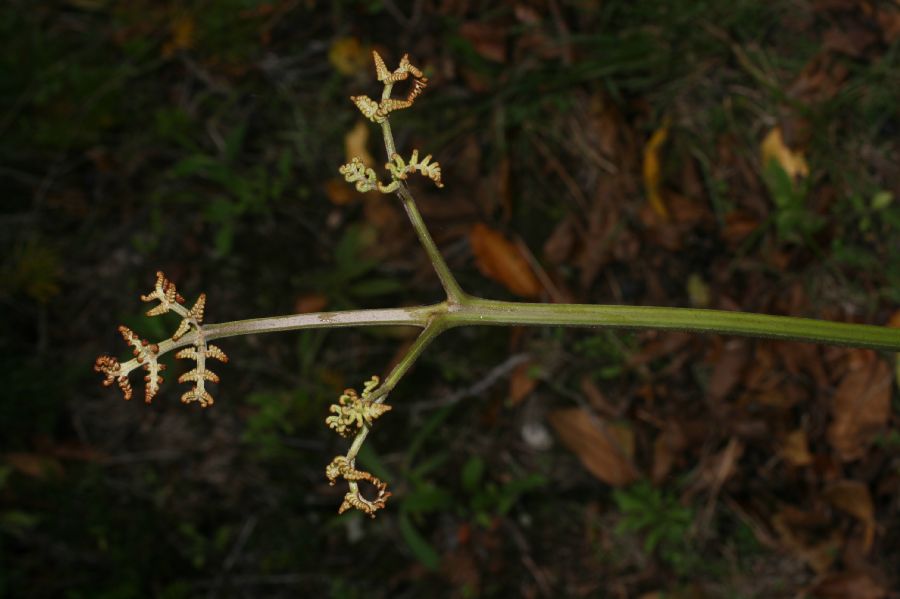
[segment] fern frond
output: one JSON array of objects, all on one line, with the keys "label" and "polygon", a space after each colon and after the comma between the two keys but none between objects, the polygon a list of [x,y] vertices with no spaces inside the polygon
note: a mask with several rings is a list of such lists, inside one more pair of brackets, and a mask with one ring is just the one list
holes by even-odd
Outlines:
[{"label": "fern frond", "polygon": [[[326,476],[332,486],[336,483],[338,478],[342,478],[350,483],[350,489],[346,494],[342,503],[338,510],[339,515],[350,508],[356,508],[374,519],[376,510],[384,508],[387,500],[392,494],[387,491],[387,484],[368,472],[357,470],[346,456],[336,456],[326,468]],[[360,493],[358,485],[359,481],[367,481],[377,489],[377,496],[371,500],[366,498]]]},{"label": "fern frond", "polygon": [[[187,403],[198,401],[204,407],[213,404],[213,399],[205,387],[206,382],[219,382],[219,376],[206,368],[206,358],[228,362],[228,357],[219,347],[206,344],[202,326],[206,303],[206,295],[201,293],[193,306],[189,309],[182,305],[185,300],[177,291],[176,286],[158,270],[153,290],[149,294],[141,295],[141,300],[147,302],[158,300],[159,304],[146,312],[150,316],[157,316],[172,311],[183,317],[172,336],[163,343],[176,342],[193,329],[195,333],[192,339],[192,346],[184,348],[176,353],[176,357],[196,360],[197,367],[181,376],[179,382],[191,381],[196,383],[194,388],[183,395],[181,400]],[[124,340],[132,349],[133,358],[122,364],[112,356],[102,355],[95,360],[94,370],[104,375],[103,386],[109,386],[117,382],[126,400],[132,398],[133,390],[128,378],[131,371],[140,368],[144,370],[145,400],[148,404],[158,393],[163,380],[161,373],[166,367],[158,361],[161,346],[141,338],[132,330],[123,325],[118,329]]]},{"label": "fern frond", "polygon": [[184,298],[177,292],[176,286],[165,277],[162,271],[157,271],[154,288],[149,294],[140,296],[140,299],[145,302],[158,301],[161,303],[146,312],[146,316],[157,316],[168,312],[175,306],[184,302]]}]

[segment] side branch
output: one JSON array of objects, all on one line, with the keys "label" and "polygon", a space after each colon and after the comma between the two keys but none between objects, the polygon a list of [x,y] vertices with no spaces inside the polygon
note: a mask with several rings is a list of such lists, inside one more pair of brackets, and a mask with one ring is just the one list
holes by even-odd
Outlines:
[{"label": "side branch", "polygon": [[207,339],[214,339],[258,333],[264,333],[295,330],[325,328],[337,328],[355,326],[384,326],[405,325],[425,328],[432,314],[442,311],[442,303],[436,305],[407,308],[357,310],[333,312],[323,312],[261,318],[206,325],[203,329]]},{"label": "side branch", "polygon": [[429,258],[447,296],[449,302],[453,304],[461,304],[466,300],[466,296],[437,247],[429,232],[410,192],[406,185],[400,184],[396,194],[401,198],[405,210],[422,246]]}]

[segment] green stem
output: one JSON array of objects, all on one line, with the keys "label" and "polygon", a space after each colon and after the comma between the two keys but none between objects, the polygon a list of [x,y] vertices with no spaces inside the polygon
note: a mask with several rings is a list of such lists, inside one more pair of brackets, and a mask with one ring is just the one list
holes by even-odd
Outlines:
[{"label": "green stem", "polygon": [[[433,266],[445,292],[449,303],[454,304],[462,303],[466,296],[450,270],[434,241],[418,210],[414,199],[404,182],[399,181],[399,187],[396,193],[402,201],[404,208],[421,244]],[[389,121],[385,119],[381,124],[387,157],[389,162],[396,152],[395,145]],[[385,86],[384,98],[390,97],[390,86]]]},{"label": "green stem", "polygon": [[712,334],[723,334],[850,346],[900,352],[900,329],[869,325],[841,323],[805,318],[716,310],[637,306],[521,303],[468,298],[465,303],[445,316],[448,326],[483,325],[519,325],[572,326],[665,330]]},{"label": "green stem", "polygon": [[466,296],[447,265],[431,236],[418,210],[414,200],[405,184],[401,184],[397,192],[403,203],[404,209],[419,238],[420,242],[429,258],[440,281],[447,295],[448,302],[452,304],[462,304],[465,300]]},{"label": "green stem", "polygon": [[[434,320],[426,327],[411,346],[402,359],[392,370],[375,393],[377,403],[382,403],[387,399],[388,395],[407,372],[411,368],[427,347],[445,328],[438,320]],[[354,461],[370,430],[366,425],[356,435],[346,455],[347,459],[354,465]]]},{"label": "green stem", "polygon": [[[500,326],[558,326],[664,330],[711,334],[721,334],[848,346],[900,352],[900,329],[872,325],[843,323],[798,317],[767,315],[730,311],[642,306],[528,303],[499,301],[463,296],[463,302],[455,304],[449,302],[410,308],[359,310],[290,315],[203,325],[200,330],[207,341],[234,336],[296,330],[350,327],[355,326],[413,326],[425,329],[409,352],[420,352],[433,338],[448,328],[479,325]],[[159,355],[193,344],[199,332],[193,331],[174,341],[168,339],[159,343]],[[383,383],[390,390],[411,365],[405,358]],[[133,360],[126,363],[130,370],[141,365]]]}]

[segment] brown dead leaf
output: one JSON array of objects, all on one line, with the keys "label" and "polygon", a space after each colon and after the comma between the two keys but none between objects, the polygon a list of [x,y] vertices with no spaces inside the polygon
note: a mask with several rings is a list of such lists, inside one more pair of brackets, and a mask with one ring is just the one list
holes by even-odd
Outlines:
[{"label": "brown dead leaf", "polygon": [[790,95],[798,100],[806,102],[822,102],[833,98],[840,90],[850,75],[847,65],[833,53],[826,50],[822,50],[808,61],[789,90]]},{"label": "brown dead leaf", "polygon": [[574,247],[576,239],[576,227],[573,215],[566,215],[555,227],[553,231],[544,244],[543,250],[545,259],[552,264],[560,265],[568,260]]},{"label": "brown dead leaf", "polygon": [[888,596],[886,589],[867,574],[859,572],[840,572],[827,575],[816,584],[812,591],[812,597],[820,599],[883,599]]},{"label": "brown dead leaf", "polygon": [[802,153],[793,151],[785,144],[780,127],[774,127],[765,137],[761,143],[760,148],[762,165],[767,165],[771,161],[777,162],[785,172],[793,179],[803,178],[809,176],[809,168]]},{"label": "brown dead leaf", "polygon": [[724,448],[717,453],[705,456],[697,468],[697,478],[691,490],[709,490],[713,496],[717,495],[722,486],[737,472],[738,462],[744,453],[744,444],[733,436]]},{"label": "brown dead leaf", "polygon": [[375,167],[375,159],[368,150],[367,144],[370,132],[370,128],[364,120],[358,120],[353,128],[344,137],[346,161],[349,162],[355,157],[359,157],[367,167]]},{"label": "brown dead leaf", "polygon": [[487,277],[499,282],[511,292],[524,297],[534,298],[540,295],[541,285],[528,263],[514,243],[505,238],[501,233],[488,227],[481,223],[476,223],[470,233],[469,239],[478,269]]},{"label": "brown dead leaf", "polygon": [[836,390],[832,410],[833,420],[827,431],[827,438],[842,461],[847,462],[862,458],[877,435],[885,426],[890,416],[891,382],[891,371],[887,364],[873,352],[868,350],[858,350],[854,353],[862,359],[844,377]]},{"label": "brown dead leaf", "polygon": [[668,422],[665,429],[655,438],[653,448],[653,463],[651,475],[651,480],[657,485],[662,483],[670,473],[676,460],[686,447],[686,439],[679,425],[673,422]]},{"label": "brown dead leaf", "polygon": [[661,218],[667,220],[669,216],[668,211],[662,198],[661,183],[660,152],[668,136],[669,121],[667,117],[663,123],[652,135],[643,150],[643,180],[648,200],[656,213]]},{"label": "brown dead leaf", "polygon": [[294,308],[296,313],[301,314],[319,312],[324,310],[328,304],[328,299],[326,295],[313,292],[315,293],[309,293],[296,297]]},{"label": "brown dead leaf", "polygon": [[797,429],[787,434],[783,441],[781,449],[781,454],[784,460],[793,466],[801,467],[810,465],[813,461],[813,457],[809,450],[806,432],[802,429]]},{"label": "brown dead leaf", "polygon": [[894,311],[887,321],[886,326],[893,328],[900,328],[900,308],[899,310]]},{"label": "brown dead leaf", "polygon": [[61,464],[56,458],[35,453],[19,452],[12,452],[4,455],[3,460],[14,469],[21,473],[33,478],[42,480],[51,477],[61,476],[64,472]]},{"label": "brown dead leaf", "polygon": [[874,539],[875,525],[874,507],[868,487],[864,483],[853,480],[842,480],[834,483],[827,488],[823,495],[824,499],[833,506],[855,517],[864,525],[863,548],[866,553],[870,550]]},{"label": "brown dead leaf", "polygon": [[35,448],[41,455],[62,460],[70,460],[90,462],[100,462],[107,459],[108,455],[101,451],[91,446],[75,441],[66,441],[58,442],[48,437],[39,436],[34,439]]},{"label": "brown dead leaf", "polygon": [[887,44],[891,44],[900,39],[900,6],[892,6],[886,5],[879,8],[876,18],[879,26],[882,31],[882,37]]},{"label": "brown dead leaf", "polygon": [[835,26],[825,31],[822,37],[823,47],[830,50],[858,58],[862,57],[867,48],[878,41],[878,34],[859,23],[845,22],[841,29]]},{"label": "brown dead leaf", "polygon": [[634,449],[634,437],[632,429],[621,426],[612,425],[579,408],[554,410],[548,415],[549,421],[567,447],[576,454],[586,469],[598,479],[617,488],[634,482],[638,477],[638,472],[632,461]]},{"label": "brown dead leaf", "polygon": [[777,533],[780,545],[804,562],[818,574],[825,574],[834,562],[844,540],[839,531],[832,530],[823,538],[823,530],[829,526],[831,520],[821,510],[811,511],[804,511],[791,506],[785,506],[772,517],[770,522],[773,530]]},{"label": "brown dead leaf", "polygon": [[472,593],[477,595],[480,588],[481,576],[476,560],[472,557],[472,549],[462,546],[441,557],[441,569],[447,583],[458,589],[471,589]]},{"label": "brown dead leaf", "polygon": [[325,182],[325,192],[329,200],[336,206],[343,206],[358,201],[362,196],[355,190],[353,186],[342,179],[338,178],[331,178]]},{"label": "brown dead leaf", "polygon": [[530,361],[525,361],[514,369],[510,378],[509,389],[509,405],[516,406],[534,390],[538,383],[537,378],[530,376],[530,371],[534,364]]},{"label": "brown dead leaf", "polygon": [[506,45],[506,33],[503,28],[479,21],[470,21],[463,24],[459,30],[460,35],[471,43],[476,53],[489,60],[496,62],[505,63],[507,58]]},{"label": "brown dead leaf", "polygon": [[625,405],[617,405],[612,402],[601,389],[597,386],[589,375],[584,375],[580,382],[580,388],[592,409],[601,416],[613,418],[620,417],[624,411]]},{"label": "brown dead leaf", "polygon": [[736,247],[746,239],[750,235],[760,227],[760,220],[747,212],[737,211],[729,212],[725,217],[725,226],[720,229],[720,237],[732,247]]},{"label": "brown dead leaf", "polygon": [[586,289],[590,287],[600,272],[611,261],[613,244],[621,223],[617,199],[621,196],[621,190],[608,181],[602,180],[597,187],[597,192],[605,194],[606,201],[594,201],[587,216],[587,232],[580,236],[583,243],[580,254],[577,258],[577,264],[581,271],[579,279],[581,285]]},{"label": "brown dead leaf", "polygon": [[721,351],[715,355],[712,372],[708,384],[707,392],[709,399],[713,402],[718,402],[726,398],[739,382],[750,357],[750,353],[748,345],[745,341],[737,339],[725,341]]}]

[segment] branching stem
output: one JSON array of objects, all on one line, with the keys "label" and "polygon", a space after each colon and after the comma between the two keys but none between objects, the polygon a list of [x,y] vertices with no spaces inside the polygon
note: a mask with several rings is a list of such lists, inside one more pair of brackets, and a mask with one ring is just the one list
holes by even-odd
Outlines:
[{"label": "branching stem", "polygon": [[[798,317],[754,314],[744,312],[663,307],[577,304],[549,304],[497,301],[465,296],[461,304],[442,303],[410,308],[324,312],[263,318],[204,325],[200,328],[208,341],[235,336],[297,330],[337,328],[355,326],[411,326],[426,329],[409,351],[421,352],[428,342],[445,330],[462,326],[556,326],[677,331],[776,339],[849,346],[889,351],[900,352],[900,329],[861,324],[853,324]],[[192,344],[197,333],[193,330],[175,342],[167,339],[159,344],[159,355]],[[404,359],[382,385],[390,390],[411,365]]]},{"label": "branching stem", "polygon": [[[424,329],[379,387],[374,376],[364,389],[361,401],[350,388],[331,409],[338,414],[329,418],[337,431],[345,435],[344,426],[356,417],[359,428],[346,455],[336,457],[325,471],[332,485],[339,476],[347,480],[350,489],[338,513],[353,506],[373,516],[389,496],[385,484],[368,473],[355,470],[354,461],[369,432],[373,420],[390,408],[382,403],[434,339],[445,330],[462,326],[567,326],[678,331],[697,333],[732,335],[831,344],[900,352],[900,329],[784,316],[764,315],[731,311],[639,306],[526,303],[490,300],[469,296],[462,290],[436,245],[405,182],[406,174],[417,170],[441,187],[440,170],[436,162],[429,166],[430,155],[419,163],[416,150],[406,167],[397,153],[387,113],[410,105],[428,81],[404,56],[398,69],[390,73],[377,53],[373,53],[379,80],[385,83],[380,104],[363,95],[352,98],[365,116],[380,124],[393,182],[386,186],[379,184],[372,168],[365,169],[357,158],[340,171],[362,191],[376,188],[388,193],[395,190],[445,292],[446,300],[437,304],[417,307],[299,314],[202,325],[204,295],[190,311],[180,305],[174,287],[159,273],[155,291],[142,300],[158,299],[163,304],[147,313],[151,316],[173,310],[183,318],[183,329],[155,345],[138,339],[126,327],[119,327],[137,357],[122,364],[110,356],[99,357],[94,369],[107,375],[105,386],[117,381],[128,399],[132,395],[127,374],[151,361],[154,366],[146,380],[157,382],[157,357],[190,344],[197,348],[190,353],[199,362],[191,380],[219,380],[205,369],[205,358],[228,359],[220,349],[205,342],[226,337],[282,331],[360,326],[412,326]],[[393,82],[406,79],[412,72],[415,85],[405,101],[391,100]],[[379,494],[372,500],[360,495],[358,481],[363,480],[371,482]],[[208,406],[213,400],[200,384],[191,399]],[[349,407],[351,395],[357,403]],[[347,423],[339,420],[349,413]]]}]

